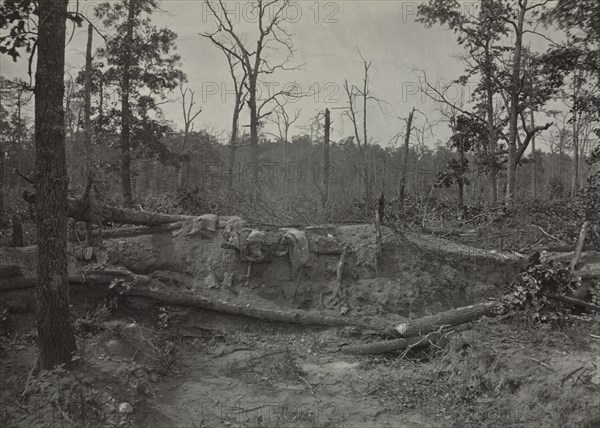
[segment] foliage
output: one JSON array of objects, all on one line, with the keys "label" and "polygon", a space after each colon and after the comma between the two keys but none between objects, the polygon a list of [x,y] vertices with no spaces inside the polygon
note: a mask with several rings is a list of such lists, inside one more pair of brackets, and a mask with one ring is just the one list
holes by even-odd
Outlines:
[{"label": "foliage", "polygon": [[530,259],[529,263],[521,273],[520,280],[512,285],[512,291],[505,299],[506,307],[510,310],[527,310],[533,321],[560,324],[568,320],[571,311],[563,308],[547,296],[551,294],[565,295],[572,294],[580,284],[577,278],[573,278],[567,266],[563,264],[544,260],[544,254],[536,253]]},{"label": "foliage", "polygon": [[449,187],[454,183],[458,184],[469,185],[470,183],[469,179],[466,176],[466,172],[468,168],[468,161],[466,158],[461,164],[461,160],[450,159],[445,170],[438,172],[436,183],[435,182],[436,187]]},{"label": "foliage", "polygon": [[[127,17],[130,2],[102,3],[96,9],[96,13],[106,26],[114,26],[115,32],[107,37],[105,48],[98,49],[98,53],[103,62],[97,63],[94,72],[102,74],[101,79],[105,85],[114,88],[122,97],[125,90],[130,99],[131,107],[131,145],[137,157],[150,158],[156,156],[162,163],[173,163],[178,160],[174,153],[164,144],[164,140],[172,131],[172,125],[163,119],[159,100],[165,100],[167,93],[186,80],[185,74],[178,68],[180,57],[172,52],[176,49],[175,41],[177,37],[176,33],[167,28],[157,28],[151,24],[150,15],[158,4],[151,0],[132,0],[134,20],[131,37],[128,32],[130,23]],[[105,114],[95,117],[95,128],[105,140],[118,135],[122,122],[121,104],[115,103],[104,110]],[[129,88],[122,87],[124,73],[126,69],[129,77]],[[91,88],[95,95],[99,93],[100,88],[96,85]],[[83,70],[78,77],[79,82],[83,81]]]},{"label": "foliage", "polygon": [[38,376],[31,379],[30,391],[42,400],[44,406],[48,406],[55,410],[49,412],[55,417],[46,417],[41,426],[54,427],[56,423],[54,419],[58,419],[63,422],[68,421],[81,427],[102,425],[108,416],[102,406],[102,391],[93,387],[93,379],[82,374],[67,370],[62,366],[58,366],[53,369],[41,371]]}]

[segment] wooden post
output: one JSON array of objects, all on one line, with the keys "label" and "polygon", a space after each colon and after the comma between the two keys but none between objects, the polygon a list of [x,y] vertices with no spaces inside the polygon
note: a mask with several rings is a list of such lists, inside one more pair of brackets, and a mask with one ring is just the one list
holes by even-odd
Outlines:
[{"label": "wooden post", "polygon": [[343,269],[349,248],[349,246],[345,245],[342,250],[341,256],[337,266],[336,277],[336,281],[337,283],[333,293],[330,301],[333,301],[337,296],[341,288],[342,279],[343,273]]},{"label": "wooden post", "polygon": [[383,260],[382,247],[382,236],[380,224],[379,212],[376,210],[375,215],[376,243],[377,249],[376,257],[376,261],[377,271],[379,271],[379,269],[382,265]]},{"label": "wooden post", "polygon": [[577,263],[578,263],[582,252],[585,239],[589,225],[589,221],[585,221],[582,226],[580,232],[578,240],[576,246],[575,252],[570,264],[570,271],[573,272]]}]

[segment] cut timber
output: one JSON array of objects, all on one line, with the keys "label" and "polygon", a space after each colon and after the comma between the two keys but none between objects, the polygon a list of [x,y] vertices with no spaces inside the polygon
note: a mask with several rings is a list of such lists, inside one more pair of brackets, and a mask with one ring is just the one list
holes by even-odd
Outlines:
[{"label": "cut timber", "polygon": [[437,330],[443,326],[452,326],[474,321],[484,316],[495,316],[502,306],[500,302],[488,302],[459,308],[401,323],[395,327],[397,332],[403,337],[411,337],[426,334]]},{"label": "cut timber", "polygon": [[579,261],[582,252],[585,239],[589,225],[589,221],[585,221],[582,226],[580,232],[578,240],[576,246],[575,252],[570,264],[570,270],[572,273],[575,269],[575,267]]},{"label": "cut timber", "polygon": [[[138,211],[110,206],[96,201],[94,204],[94,210],[96,218],[100,218],[103,222],[148,226],[150,227],[197,218],[193,216],[173,215]],[[89,222],[94,220],[94,215],[90,212],[89,205],[83,199],[68,198],[68,216],[80,221]],[[23,199],[30,203],[35,203],[36,199],[35,195],[28,192],[23,192]]]},{"label": "cut timber", "polygon": [[600,306],[577,299],[565,296],[558,295],[554,294],[551,294],[547,297],[557,300],[576,306],[583,307],[595,311],[600,312]]}]

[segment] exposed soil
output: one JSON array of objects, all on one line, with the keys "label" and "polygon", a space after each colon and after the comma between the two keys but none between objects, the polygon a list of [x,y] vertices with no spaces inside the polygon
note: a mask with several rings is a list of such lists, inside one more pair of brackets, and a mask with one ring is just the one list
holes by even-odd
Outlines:
[{"label": "exposed soil", "polygon": [[[600,427],[600,338],[600,316],[587,316],[562,329],[552,329],[513,318],[482,319],[464,332],[451,334],[424,351],[375,358],[343,355],[339,347],[377,340],[354,328],[324,328],[274,323],[200,309],[167,306],[146,298],[120,297],[118,307],[79,325],[79,348],[86,349],[78,373],[89,379],[97,393],[89,406],[97,410],[96,420],[88,415],[86,426],[197,427],[472,427],[523,426]],[[193,287],[204,294],[262,307],[299,308],[309,311],[328,309],[347,317],[370,316],[393,323],[500,296],[521,267],[510,255],[471,251],[465,246],[384,229],[384,267],[376,268],[374,231],[371,225],[314,228],[310,262],[294,276],[287,256],[275,256],[267,263],[252,263],[250,278],[245,278],[249,267],[218,246],[219,234],[194,240],[186,236],[186,228],[169,240],[166,236],[140,236],[133,241],[111,240],[107,243],[130,268],[160,278],[165,287]],[[35,362],[34,325],[30,314],[10,314],[14,328],[4,334],[0,356],[2,425],[28,427],[42,420],[41,426],[79,426],[41,406],[48,395],[33,395],[28,402],[19,398],[29,372]],[[340,298],[332,299],[339,253],[314,250],[315,243],[326,242],[328,235],[353,247],[344,270]],[[80,317],[100,304],[102,296],[74,289],[73,298]],[[228,269],[235,274],[231,287],[211,288],[204,279],[212,267],[220,279]],[[133,414],[118,412],[119,402],[132,404]],[[46,410],[38,414],[30,412],[38,406]],[[32,309],[15,303],[10,308]],[[5,295],[18,301],[18,293]]]}]

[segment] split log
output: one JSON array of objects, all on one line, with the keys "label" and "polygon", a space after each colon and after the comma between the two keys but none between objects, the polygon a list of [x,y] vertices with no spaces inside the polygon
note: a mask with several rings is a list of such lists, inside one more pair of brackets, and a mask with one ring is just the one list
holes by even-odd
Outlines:
[{"label": "split log", "polygon": [[502,306],[500,302],[488,302],[486,303],[476,304],[447,311],[405,322],[398,324],[395,328],[398,333],[403,337],[412,337],[425,334],[436,331],[443,326],[451,326],[458,325],[474,321],[484,316],[495,316]]},{"label": "split log", "polygon": [[[72,198],[68,198],[68,216],[80,221],[87,222],[94,221],[94,217],[102,219],[101,222],[149,226],[157,226],[197,218],[193,216],[172,215],[149,212],[138,211],[110,206],[97,201],[94,204],[94,213],[90,212],[89,205],[82,199]],[[29,203],[35,203],[36,195],[25,191],[22,198]]]}]

